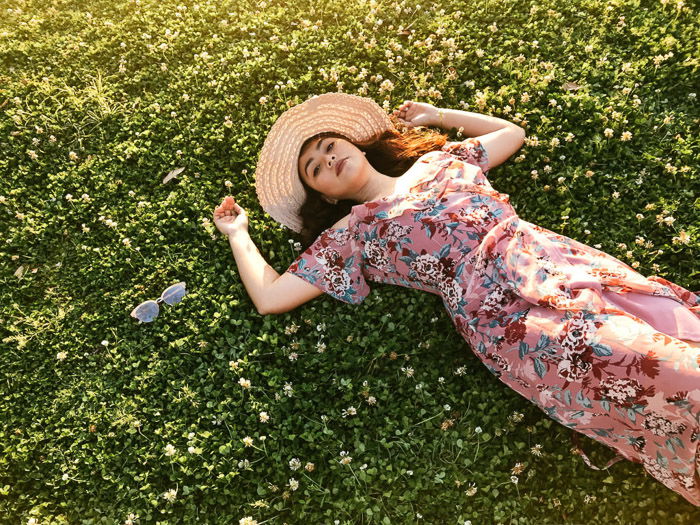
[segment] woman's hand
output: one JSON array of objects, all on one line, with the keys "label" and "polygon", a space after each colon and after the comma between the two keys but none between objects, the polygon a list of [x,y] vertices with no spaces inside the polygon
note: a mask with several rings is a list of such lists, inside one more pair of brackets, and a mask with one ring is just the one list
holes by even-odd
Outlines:
[{"label": "woman's hand", "polygon": [[438,108],[428,103],[423,103],[410,101],[406,101],[393,112],[393,115],[397,117],[400,122],[410,128],[418,126],[433,126],[437,122],[438,112]]},{"label": "woman's hand", "polygon": [[248,219],[246,211],[237,204],[232,196],[227,196],[223,201],[221,205],[216,208],[214,212],[214,223],[216,227],[220,232],[228,237],[238,235],[243,232],[248,233]]}]

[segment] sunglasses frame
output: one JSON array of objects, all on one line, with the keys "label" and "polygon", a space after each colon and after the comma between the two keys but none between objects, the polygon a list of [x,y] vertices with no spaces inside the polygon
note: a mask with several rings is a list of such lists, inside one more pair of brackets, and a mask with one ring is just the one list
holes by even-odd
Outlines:
[{"label": "sunglasses frame", "polygon": [[[135,307],[132,311],[130,315],[138,320],[139,324],[152,322],[158,317],[160,313],[160,309],[159,304],[165,302],[166,304],[170,304],[165,301],[164,295],[170,290],[175,287],[182,286],[183,290],[183,298],[187,293],[186,286],[186,282],[182,281],[169,286],[163,291],[158,299],[154,300],[153,299],[144,301]],[[149,321],[143,321],[136,315],[136,311],[143,306],[148,304],[153,302],[156,306],[156,310],[153,318]],[[177,304],[183,299],[181,298],[178,302],[173,304]]]}]

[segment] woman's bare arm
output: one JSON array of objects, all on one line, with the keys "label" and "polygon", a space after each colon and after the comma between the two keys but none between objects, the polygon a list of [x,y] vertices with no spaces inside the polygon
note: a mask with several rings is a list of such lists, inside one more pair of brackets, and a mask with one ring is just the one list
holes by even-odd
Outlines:
[{"label": "woman's bare arm", "polygon": [[263,258],[247,232],[229,236],[229,242],[238,267],[239,275],[259,314],[264,315],[285,313],[310,300],[323,294],[322,290],[299,277],[288,272],[281,275],[276,272]]},{"label": "woman's bare arm", "polygon": [[264,260],[246,230],[229,236],[229,243],[242,281],[258,312],[262,315],[266,314],[268,301],[269,287],[281,276]]},{"label": "woman's bare arm", "polygon": [[279,314],[288,312],[305,303],[323,294],[322,290],[303,279],[289,272],[285,272],[275,281],[271,285],[268,289],[268,300],[267,305],[263,313],[268,314]]}]

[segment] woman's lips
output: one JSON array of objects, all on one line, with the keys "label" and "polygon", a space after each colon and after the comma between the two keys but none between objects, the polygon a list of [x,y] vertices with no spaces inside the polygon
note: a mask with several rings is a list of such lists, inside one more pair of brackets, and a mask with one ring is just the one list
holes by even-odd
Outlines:
[{"label": "woman's lips", "polygon": [[344,158],[337,166],[337,170],[336,168],[337,175],[339,175],[344,166],[345,162],[346,162],[347,158]]}]

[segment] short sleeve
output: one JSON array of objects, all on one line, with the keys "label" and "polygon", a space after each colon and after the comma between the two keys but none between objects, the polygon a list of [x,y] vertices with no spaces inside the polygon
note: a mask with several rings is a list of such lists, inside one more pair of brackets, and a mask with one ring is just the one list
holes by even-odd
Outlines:
[{"label": "short sleeve", "polygon": [[468,138],[463,141],[454,142],[450,141],[446,142],[441,149],[460,158],[463,161],[481,168],[485,176],[488,173],[489,167],[487,152],[481,143],[477,138]]},{"label": "short sleeve", "polygon": [[362,254],[357,242],[350,230],[346,228],[339,229],[326,229],[290,266],[286,271],[301,278],[314,285],[326,293],[341,301],[352,304],[358,304],[364,301],[370,291],[364,275],[364,267]]}]

